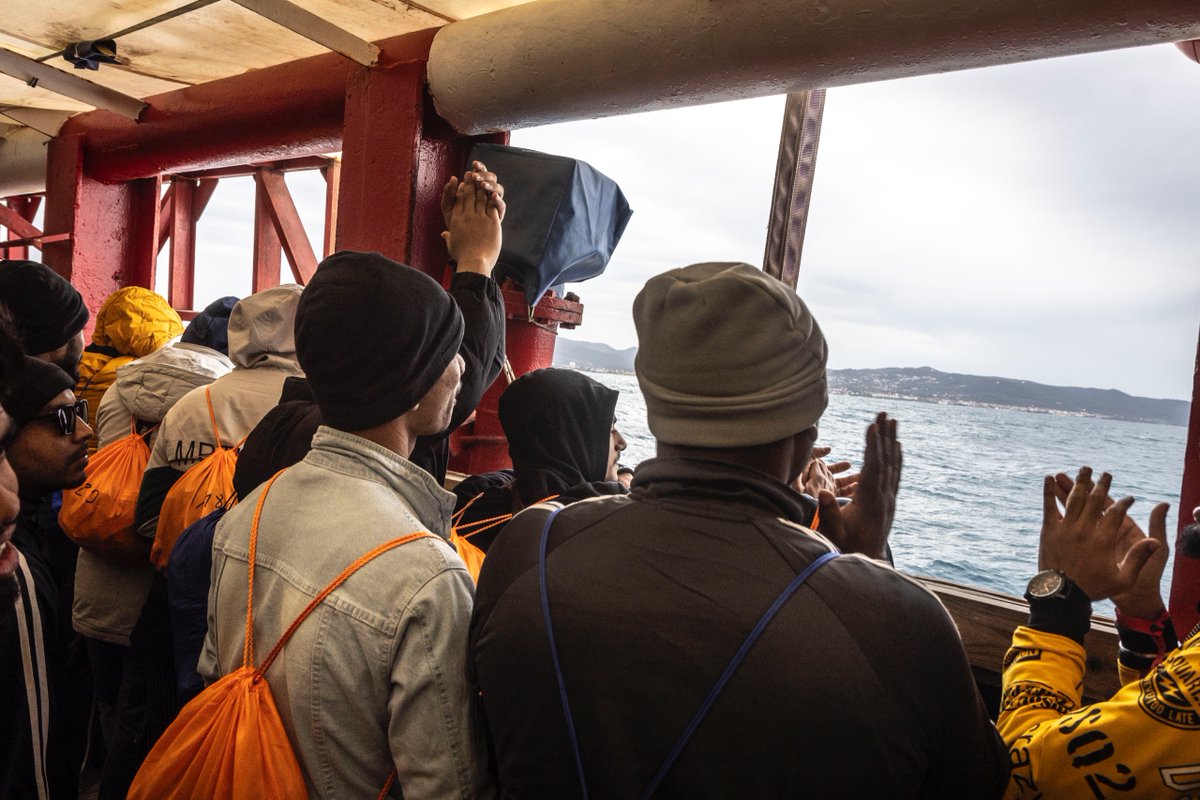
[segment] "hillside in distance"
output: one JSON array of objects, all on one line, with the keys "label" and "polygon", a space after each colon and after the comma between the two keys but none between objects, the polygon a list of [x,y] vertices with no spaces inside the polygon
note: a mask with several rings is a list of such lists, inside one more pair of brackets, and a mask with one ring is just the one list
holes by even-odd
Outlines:
[{"label": "hillside in distance", "polygon": [[1132,421],[1187,425],[1190,405],[1187,401],[1138,397],[1113,389],[1051,386],[1024,380],[940,372],[929,367],[914,368],[848,369],[830,371],[830,390],[837,393],[895,398],[930,402],[993,407],[1007,407],[1035,411],[1084,415]]},{"label": "hillside in distance", "polygon": [[557,340],[555,346],[554,365],[592,371],[633,373],[634,367],[634,359],[637,350],[635,346],[624,350],[617,350],[606,344],[566,339],[560,336]]},{"label": "hillside in distance", "polygon": [[[1187,401],[1136,397],[1117,390],[1053,386],[1022,380],[941,372],[930,367],[910,368],[848,369],[829,371],[830,391],[834,393],[900,399],[947,404],[1011,408],[1048,413],[1083,415],[1134,421],[1187,426],[1190,405]],[[554,365],[594,371],[632,373],[636,348],[617,350],[607,345],[558,338]]]}]

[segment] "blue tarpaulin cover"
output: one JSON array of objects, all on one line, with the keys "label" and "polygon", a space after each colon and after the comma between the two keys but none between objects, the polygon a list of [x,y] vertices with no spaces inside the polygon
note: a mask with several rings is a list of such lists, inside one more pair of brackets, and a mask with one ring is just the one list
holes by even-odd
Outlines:
[{"label": "blue tarpaulin cover", "polygon": [[503,226],[503,244],[495,274],[497,281],[509,276],[523,286],[528,305],[533,307],[549,287],[581,281],[602,275],[633,213],[618,184],[583,161],[510,146],[477,143],[473,148],[469,159],[482,161],[504,186],[507,211]]}]

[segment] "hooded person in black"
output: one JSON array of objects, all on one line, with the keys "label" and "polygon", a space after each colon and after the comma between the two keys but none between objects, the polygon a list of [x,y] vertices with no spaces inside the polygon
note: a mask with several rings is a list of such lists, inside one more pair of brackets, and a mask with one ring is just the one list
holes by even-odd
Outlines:
[{"label": "hooded person in black", "polygon": [[[619,393],[576,371],[550,368],[530,372],[513,382],[499,399],[498,416],[506,435],[514,471],[473,476],[456,487],[459,534],[484,552],[508,522],[503,517],[553,497],[565,503],[598,496],[624,494],[627,490],[616,480],[617,458],[627,445],[615,427],[615,409]],[[482,521],[502,516],[493,526]]]}]

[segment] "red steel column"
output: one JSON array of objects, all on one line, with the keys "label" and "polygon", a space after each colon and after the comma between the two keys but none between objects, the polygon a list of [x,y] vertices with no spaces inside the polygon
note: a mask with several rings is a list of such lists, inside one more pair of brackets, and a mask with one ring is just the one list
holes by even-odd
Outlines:
[{"label": "red steel column", "polygon": [[[345,102],[341,177],[338,196],[336,240],[340,249],[376,251],[404,263],[411,263],[415,196],[423,111],[424,53],[419,53],[409,60],[380,64],[372,69],[359,69],[350,76]],[[429,36],[423,44],[427,52]]]},{"label": "red steel column", "polygon": [[[548,291],[535,307],[531,320],[524,292],[507,282],[503,292],[506,316],[506,349],[514,378],[540,368],[552,366],[555,343],[559,326],[574,327],[581,323],[583,307],[572,294],[563,299]],[[503,373],[485,393],[477,409],[474,422],[461,428],[451,440],[453,454],[450,463],[450,468],[470,475],[511,467],[504,431],[498,417],[498,401],[510,382]]]},{"label": "red steel column", "polygon": [[192,310],[194,303],[195,232],[195,198],[198,181],[186,178],[176,178],[172,180],[173,200],[172,212],[173,216],[170,250],[170,269],[168,299],[171,306],[178,310]]},{"label": "red steel column", "polygon": [[282,246],[279,236],[271,219],[268,207],[270,201],[260,178],[261,169],[255,172],[255,201],[253,263],[252,292],[258,292],[279,285],[282,259]]},{"label": "red steel column", "polygon": [[[102,183],[89,175],[85,167],[81,136],[66,136],[52,139],[48,146],[46,209],[44,228],[45,235],[69,234],[68,240],[45,243],[42,260],[75,285],[94,314],[112,291],[126,285],[152,286],[158,233],[159,178],[153,177],[112,184]],[[89,321],[88,334],[94,324]]]},{"label": "red steel column", "polygon": [[443,229],[440,207],[441,188],[450,176],[465,170],[468,153],[475,142],[508,143],[507,133],[467,138],[456,133],[437,116],[425,91],[425,61],[435,30],[406,36],[404,53],[393,47],[377,67],[357,70],[348,80],[336,216],[336,249],[373,250],[420,269],[441,280],[448,257],[440,234]]},{"label": "red steel column", "polygon": [[1194,370],[1193,394],[1178,515],[1179,525],[1174,548],[1175,558],[1169,607],[1178,634],[1182,638],[1200,622],[1200,558],[1186,556],[1180,552],[1181,541],[1178,534],[1192,521],[1192,510],[1200,504],[1200,344],[1198,344],[1197,360]]}]

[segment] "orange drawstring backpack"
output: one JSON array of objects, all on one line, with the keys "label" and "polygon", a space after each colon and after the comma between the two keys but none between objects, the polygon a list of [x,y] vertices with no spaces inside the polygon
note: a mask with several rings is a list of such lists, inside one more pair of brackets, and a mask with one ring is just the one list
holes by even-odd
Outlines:
[{"label": "orange drawstring backpack", "polygon": [[[265,499],[282,470],[268,481],[257,503],[252,520],[249,544],[247,611],[242,666],[213,683],[186,705],[152,748],[135,777],[128,794],[129,800],[266,800],[307,797],[305,783],[293,749],[285,731],[265,674],[291,637],[319,604],[360,568],[382,554],[416,539],[433,536],[426,532],[416,532],[381,544],[356,559],[308,603],[258,667],[254,665],[253,596],[258,530]],[[377,798],[384,799],[398,777],[393,767]]]},{"label": "orange drawstring backpack", "polygon": [[101,448],[87,465],[85,482],[77,488],[63,492],[59,524],[66,535],[79,546],[93,553],[131,563],[146,563],[145,543],[135,530],[134,524],[137,499],[150,453],[145,439],[155,428],[139,435],[135,418],[131,423],[131,433]]},{"label": "orange drawstring backpack", "polygon": [[[480,573],[486,553],[470,542],[469,538],[510,520],[515,514],[507,513],[467,523],[461,523],[462,517],[470,506],[484,494],[480,492],[451,517],[450,541],[463,561],[474,581],[478,583]],[[538,501],[535,505],[556,499],[560,495],[556,494]]]},{"label": "orange drawstring backpack", "polygon": [[172,550],[181,533],[190,525],[218,508],[231,507],[236,501],[233,488],[233,480],[239,449],[246,439],[231,447],[225,446],[221,440],[211,400],[210,388],[205,386],[205,397],[217,447],[214,451],[188,469],[168,491],[160,511],[150,559],[161,571],[165,571]]}]

